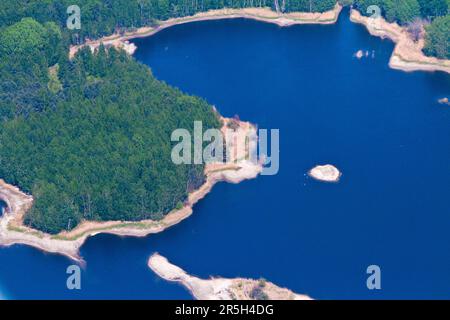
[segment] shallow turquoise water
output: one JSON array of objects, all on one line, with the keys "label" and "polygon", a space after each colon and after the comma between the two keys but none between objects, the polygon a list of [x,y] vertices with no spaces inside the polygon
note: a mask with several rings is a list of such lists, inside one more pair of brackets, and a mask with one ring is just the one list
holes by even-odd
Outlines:
[{"label": "shallow turquoise water", "polygon": [[[391,42],[369,36],[363,27],[349,22],[346,11],[337,24],[328,26],[295,26],[287,28],[242,19],[193,23],[174,27],[149,38],[134,41],[138,47],[135,57],[151,67],[156,77],[189,93],[204,97],[227,117],[238,113],[242,119],[257,123],[260,128],[280,129],[280,173],[275,176],[264,176],[236,185],[221,183],[194,208],[194,215],[166,232],[143,239],[124,238],[102,235],[91,238],[81,250],[88,264],[82,273],[82,291],[74,292],[66,289],[66,267],[72,263],[63,257],[44,254],[29,247],[17,246],[0,250],[0,283],[11,298],[190,298],[182,287],[158,279],[146,266],[147,256],[156,251],[193,274],[205,277],[216,275],[231,277],[264,277],[277,284],[319,299],[340,298],[450,298],[450,209],[447,201],[450,188],[450,109],[437,103],[437,99],[450,95],[450,76],[442,73],[406,73],[389,69],[387,64],[393,47]],[[333,163],[344,172],[339,184],[324,184],[312,180],[304,174],[318,163]],[[373,264],[381,266],[381,291],[369,291],[366,286],[366,268]],[[352,55],[359,49],[370,51],[369,58],[357,60]]]}]

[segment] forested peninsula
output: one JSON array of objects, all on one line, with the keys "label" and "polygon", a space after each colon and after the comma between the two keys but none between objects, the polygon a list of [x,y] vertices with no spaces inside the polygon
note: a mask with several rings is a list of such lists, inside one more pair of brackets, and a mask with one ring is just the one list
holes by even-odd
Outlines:
[{"label": "forested peninsula", "polygon": [[[194,120],[203,122],[204,128],[220,128],[222,124],[212,107],[200,98],[189,96],[155,79],[149,69],[121,51],[101,46],[93,53],[87,48],[80,50],[73,59],[68,59],[69,46],[93,38],[142,26],[156,24],[158,20],[190,14],[211,8],[255,6],[247,1],[200,1],[193,7],[182,1],[48,1],[4,1],[0,5],[0,72],[2,80],[0,90],[0,177],[8,183],[33,196],[33,204],[22,219],[25,225],[50,234],[73,230],[82,221],[122,221],[158,220],[175,208],[182,208],[190,192],[199,188],[205,181],[204,165],[176,165],[171,162],[170,154],[172,145],[169,134],[179,127],[192,131]],[[66,26],[67,6],[79,4],[83,17],[81,30],[69,30]],[[334,6],[335,1],[322,1],[309,9],[321,12]],[[293,1],[282,5],[282,10],[298,10],[302,1]],[[267,6],[270,2],[261,2],[257,5]]]},{"label": "forested peninsula", "polygon": [[[333,0],[204,0],[194,1],[172,0],[119,0],[105,1],[83,0],[17,0],[0,3],[0,131],[0,178],[33,196],[33,204],[23,217],[25,225],[50,234],[73,230],[83,221],[123,221],[160,220],[175,208],[181,209],[187,202],[190,193],[206,183],[205,165],[174,165],[170,158],[171,145],[170,134],[175,128],[185,128],[192,131],[194,120],[203,122],[204,127],[221,128],[223,124],[219,116],[208,103],[200,98],[187,95],[155,79],[147,67],[137,62],[123,51],[101,45],[93,52],[87,47],[79,49],[73,58],[69,58],[69,47],[116,33],[121,34],[149,26],[157,27],[163,20],[187,16],[213,9],[232,8],[269,8],[277,13],[304,12],[325,12],[333,9],[337,2]],[[370,15],[369,5],[377,4],[387,21],[397,23],[414,33],[425,30],[425,43],[423,51],[428,55],[444,59],[450,58],[450,20],[448,0],[357,0],[353,1],[340,1],[343,5],[352,4],[364,15]],[[82,29],[69,30],[66,26],[67,7],[77,4],[82,13]]]}]

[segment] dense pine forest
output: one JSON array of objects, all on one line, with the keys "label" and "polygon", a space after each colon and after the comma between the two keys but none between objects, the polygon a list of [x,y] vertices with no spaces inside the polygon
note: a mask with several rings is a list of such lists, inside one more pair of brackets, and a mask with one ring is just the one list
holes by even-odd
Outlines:
[{"label": "dense pine forest", "polygon": [[[0,177],[33,195],[36,202],[24,221],[30,226],[51,233],[74,228],[82,219],[99,220],[125,220],[158,219],[183,202],[190,191],[204,182],[203,165],[177,166],[170,161],[170,132],[181,127],[192,129],[194,120],[202,120],[207,127],[219,127],[220,123],[212,108],[202,99],[186,95],[155,79],[148,68],[122,52],[102,47],[94,54],[88,49],[83,49],[70,61],[68,57],[69,46],[86,40],[149,25],[156,25],[159,20],[189,15],[210,9],[252,7],[270,7],[281,12],[300,11],[325,11],[335,7],[335,0],[42,0],[2,0],[0,6]],[[366,15],[368,5],[378,4],[387,20],[407,25],[418,19],[428,22],[425,53],[442,58],[450,58],[449,0],[355,0],[354,5]],[[79,31],[66,29],[67,7],[74,4],[80,5],[82,16],[82,27]]]},{"label": "dense pine forest", "polygon": [[170,18],[190,15],[212,9],[254,7],[269,7],[287,12],[292,11],[307,11],[320,12],[332,9],[336,5],[336,0],[107,0],[103,1],[93,0],[3,0],[0,4],[0,26],[10,25],[19,21],[24,17],[32,17],[41,23],[52,21],[58,24],[61,28],[65,28],[67,16],[66,10],[71,5],[78,5],[81,10],[83,22],[83,29],[72,33],[72,43],[79,43],[88,38],[97,38],[118,31],[131,29],[154,24],[159,20],[165,20]]},{"label": "dense pine forest", "polygon": [[31,18],[26,18],[2,30],[0,37],[0,177],[34,196],[35,201],[31,211],[26,215],[25,223],[40,230],[52,233],[74,228],[82,219],[97,220],[128,220],[157,219],[183,203],[190,191],[199,187],[204,182],[203,165],[174,165],[170,157],[172,145],[170,138],[172,131],[178,128],[193,130],[193,122],[200,119],[207,128],[219,128],[221,124],[211,106],[201,99],[186,95],[154,78],[148,67],[137,62],[122,51],[101,47],[95,55],[88,48],[82,49],[73,60],[68,60],[68,48],[60,28],[53,21],[42,24]]}]

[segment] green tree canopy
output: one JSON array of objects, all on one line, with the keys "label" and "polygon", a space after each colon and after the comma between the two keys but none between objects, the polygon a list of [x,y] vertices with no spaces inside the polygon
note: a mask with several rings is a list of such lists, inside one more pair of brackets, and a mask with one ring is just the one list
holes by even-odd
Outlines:
[{"label": "green tree canopy", "polygon": [[384,0],[384,8],[387,20],[391,22],[396,21],[403,25],[414,20],[414,18],[420,16],[420,8],[419,4],[417,0]]},{"label": "green tree canopy", "polygon": [[421,10],[421,15],[424,17],[432,18],[446,15],[448,12],[450,0],[419,0],[419,2]]},{"label": "green tree canopy", "polygon": [[37,51],[43,50],[47,43],[46,38],[46,29],[38,22],[31,18],[23,18],[21,21],[10,27],[4,29],[0,36],[0,55],[4,56],[13,55],[17,56],[24,55],[28,56],[33,54]]},{"label": "green tree canopy", "polygon": [[443,17],[439,17],[434,20],[431,25],[427,27],[426,40],[424,51],[427,55],[435,56],[439,58],[446,59],[450,59],[450,15],[448,15]]},{"label": "green tree canopy", "polygon": [[0,177],[34,196],[34,204],[24,221],[37,229],[52,233],[73,228],[83,219],[98,220],[127,220],[158,219],[184,201],[190,191],[199,187],[204,182],[203,165],[174,165],[171,160],[171,132],[179,127],[193,130],[194,121],[202,121],[206,128],[217,128],[221,125],[211,106],[199,98],[188,96],[154,79],[148,67],[137,62],[124,52],[101,46],[94,55],[88,47],[82,49],[72,61],[68,59],[67,44],[58,26],[52,22],[40,23],[30,18],[25,18],[15,24],[5,27],[0,39],[0,162]]}]

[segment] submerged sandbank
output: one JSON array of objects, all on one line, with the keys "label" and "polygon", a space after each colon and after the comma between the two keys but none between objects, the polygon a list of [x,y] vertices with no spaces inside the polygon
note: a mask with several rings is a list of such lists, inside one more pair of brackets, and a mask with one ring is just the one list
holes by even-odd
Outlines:
[{"label": "submerged sandbank", "polygon": [[[17,188],[0,179],[0,199],[7,204],[8,208],[0,219],[0,246],[9,246],[15,244],[22,244],[31,246],[47,252],[61,254],[79,262],[83,261],[79,254],[79,250],[88,237],[103,233],[125,236],[143,237],[153,233],[159,233],[189,217],[193,213],[192,206],[208,194],[216,183],[222,181],[237,183],[247,179],[252,179],[262,172],[262,165],[246,159],[247,150],[239,145],[230,144],[231,151],[226,163],[211,163],[205,165],[206,182],[198,189],[189,194],[188,198],[182,208],[168,213],[162,220],[156,221],[152,220],[134,221],[109,221],[105,222],[85,221],[69,232],[62,232],[56,235],[51,235],[31,228],[24,225],[24,215],[32,207],[33,197],[24,193]],[[256,136],[256,127],[248,122],[232,120],[239,125],[235,131],[237,139],[245,141],[245,136]],[[222,132],[226,138],[225,132],[230,119],[222,118],[223,123]],[[255,148],[256,145],[251,144],[249,148]]]},{"label": "submerged sandbank", "polygon": [[148,259],[148,266],[160,277],[168,281],[179,282],[189,290],[195,299],[202,300],[257,300],[261,299],[278,300],[312,300],[309,296],[297,294],[286,288],[281,288],[270,282],[263,280],[257,280],[242,278],[227,279],[225,278],[211,278],[207,280],[195,277],[188,274],[182,269],[177,266],[172,264],[164,257],[156,253]]}]

